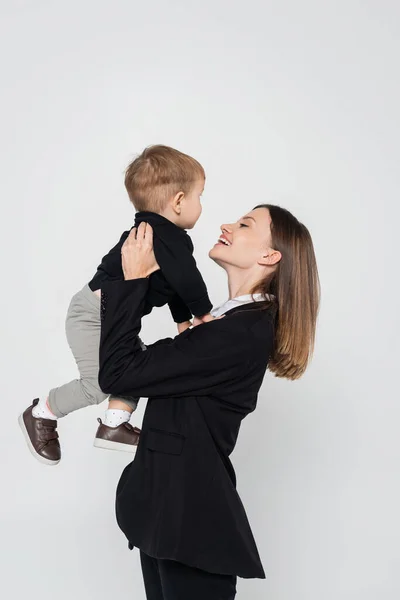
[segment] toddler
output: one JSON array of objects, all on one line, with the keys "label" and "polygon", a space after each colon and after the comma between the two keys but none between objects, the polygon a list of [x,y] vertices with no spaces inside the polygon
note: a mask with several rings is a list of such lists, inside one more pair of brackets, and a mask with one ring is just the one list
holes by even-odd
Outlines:
[{"label": "toddler", "polygon": [[[153,227],[154,253],[160,269],[150,276],[150,285],[143,313],[148,315],[153,308],[168,304],[173,318],[180,333],[190,326],[192,315],[205,322],[213,319],[210,313],[212,305],[208,296],[206,287],[193,256],[193,244],[185,230],[193,228],[201,214],[201,197],[205,183],[205,173],[203,167],[193,158],[170,147],[158,145],[149,147],[127,167],[125,178],[125,184],[129,197],[137,212],[135,216],[135,227],[145,220]],[[80,378],[49,391],[49,396],[35,399],[18,419],[31,453],[41,462],[48,465],[57,465],[61,458],[61,450],[57,431],[57,419],[86,406],[100,403],[107,398],[98,385],[100,332],[101,328],[100,317],[101,289],[103,281],[123,279],[121,248],[130,232],[125,231],[119,241],[102,260],[92,280],[72,298],[66,318],[66,329],[67,339],[79,371]],[[138,398],[118,398],[110,396],[103,423],[100,419],[94,443],[95,447],[135,452],[141,431],[128,422],[137,405]]]}]

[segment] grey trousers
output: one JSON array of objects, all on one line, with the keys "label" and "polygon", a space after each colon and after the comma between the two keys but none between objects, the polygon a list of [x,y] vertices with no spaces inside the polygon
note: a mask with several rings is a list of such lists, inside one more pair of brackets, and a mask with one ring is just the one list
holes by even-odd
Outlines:
[{"label": "grey trousers", "polygon": [[[86,285],[81,291],[74,295],[69,306],[66,319],[66,332],[68,343],[75,359],[79,372],[80,378],[53,389],[49,393],[49,405],[53,413],[58,417],[62,417],[78,409],[91,405],[98,404],[105,400],[108,396],[102,392],[98,384],[99,362],[99,352],[101,325],[100,316],[100,298]],[[110,397],[110,399],[122,400],[134,410],[137,406],[138,398],[120,398]]]}]

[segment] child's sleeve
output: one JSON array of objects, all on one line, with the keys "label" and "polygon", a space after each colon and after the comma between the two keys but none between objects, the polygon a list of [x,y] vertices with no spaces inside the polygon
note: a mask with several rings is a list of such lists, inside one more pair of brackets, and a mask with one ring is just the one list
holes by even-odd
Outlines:
[{"label": "child's sleeve", "polygon": [[165,278],[171,287],[194,316],[200,317],[210,312],[212,304],[209,298],[206,286],[192,253],[193,246],[188,235],[186,240],[169,241],[167,243],[158,236],[154,238],[154,250],[157,261]]},{"label": "child's sleeve", "polygon": [[192,316],[191,312],[183,300],[176,293],[171,299],[168,304],[171,314],[175,323],[183,323],[187,321],[191,320]]}]

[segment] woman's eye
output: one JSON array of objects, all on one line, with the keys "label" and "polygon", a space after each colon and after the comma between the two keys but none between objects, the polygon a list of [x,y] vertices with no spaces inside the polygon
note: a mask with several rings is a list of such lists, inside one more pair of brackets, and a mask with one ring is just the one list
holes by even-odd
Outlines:
[{"label": "woman's eye", "polygon": [[241,222],[240,227],[248,227],[248,225],[244,223],[242,223]]}]

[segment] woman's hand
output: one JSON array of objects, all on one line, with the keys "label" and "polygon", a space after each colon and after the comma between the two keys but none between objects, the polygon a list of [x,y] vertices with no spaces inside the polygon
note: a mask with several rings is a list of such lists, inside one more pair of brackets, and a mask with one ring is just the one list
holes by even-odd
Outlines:
[{"label": "woman's hand", "polygon": [[121,251],[122,267],[125,280],[129,280],[149,277],[150,274],[160,269],[155,257],[153,247],[153,232],[152,227],[148,223],[142,222],[138,228],[133,228],[123,245]]}]

